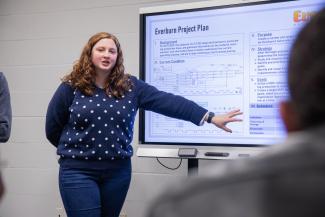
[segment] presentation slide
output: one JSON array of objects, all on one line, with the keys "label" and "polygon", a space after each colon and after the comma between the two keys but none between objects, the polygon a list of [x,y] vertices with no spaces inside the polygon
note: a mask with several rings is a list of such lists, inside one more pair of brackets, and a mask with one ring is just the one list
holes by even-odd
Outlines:
[{"label": "presentation slide", "polygon": [[203,107],[218,114],[222,114],[237,108],[243,110],[242,122],[231,123],[227,125],[234,133],[227,133],[210,124],[206,123],[199,127],[189,122],[174,119],[151,112],[145,112],[144,121],[144,142],[181,143],[223,144],[268,145],[281,142],[284,138],[286,133],[279,115],[279,102],[288,98],[288,89],[286,85],[287,61],[291,45],[297,33],[301,28],[320,7],[324,5],[323,1],[309,0],[305,1],[293,1],[224,7],[168,13],[152,14],[145,16],[145,40],[144,61],[145,81],[161,90],[185,97],[196,102]]}]

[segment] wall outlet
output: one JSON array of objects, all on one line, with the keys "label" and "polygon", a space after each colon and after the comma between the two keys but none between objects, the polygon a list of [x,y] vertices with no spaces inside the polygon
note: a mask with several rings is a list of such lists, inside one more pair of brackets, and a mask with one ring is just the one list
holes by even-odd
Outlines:
[{"label": "wall outlet", "polygon": [[127,217],[127,214],[126,213],[122,213],[118,216],[121,217]]}]

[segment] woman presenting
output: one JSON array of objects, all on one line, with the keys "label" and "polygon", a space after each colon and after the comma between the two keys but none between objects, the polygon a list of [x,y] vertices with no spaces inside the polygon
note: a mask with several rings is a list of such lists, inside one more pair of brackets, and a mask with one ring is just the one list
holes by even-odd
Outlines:
[{"label": "woman presenting", "polygon": [[123,56],[121,47],[116,37],[109,33],[101,32],[91,37],[85,46],[78,61],[74,65],[72,71],[65,77],[55,93],[49,104],[46,117],[46,135],[48,139],[57,149],[57,153],[60,157],[59,186],[62,199],[68,217],[118,217],[128,190],[131,178],[131,162],[130,158],[133,154],[132,142],[135,117],[139,108],[156,112],[171,117],[189,121],[197,125],[202,125],[205,120],[230,133],[232,131],[225,125],[230,122],[242,121],[234,117],[243,113],[236,109],[224,115],[216,116],[195,103],[182,97],[161,91],[131,75],[125,73],[123,63]]}]

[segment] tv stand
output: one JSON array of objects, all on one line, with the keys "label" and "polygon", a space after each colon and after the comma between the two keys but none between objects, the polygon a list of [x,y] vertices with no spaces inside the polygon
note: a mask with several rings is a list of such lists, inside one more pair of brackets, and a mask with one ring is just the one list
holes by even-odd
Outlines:
[{"label": "tv stand", "polygon": [[188,158],[188,176],[197,176],[198,174],[198,163],[199,159],[193,158]]}]

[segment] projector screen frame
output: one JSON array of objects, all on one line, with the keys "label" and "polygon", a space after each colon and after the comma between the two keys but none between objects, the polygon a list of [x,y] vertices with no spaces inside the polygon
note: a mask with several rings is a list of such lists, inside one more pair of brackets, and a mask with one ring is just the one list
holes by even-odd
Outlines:
[{"label": "projector screen frame", "polygon": [[[199,143],[194,142],[189,143],[169,142],[146,142],[144,138],[145,129],[144,124],[144,112],[141,108],[139,111],[139,144],[137,152],[137,156],[144,157],[178,158],[181,156],[178,155],[179,149],[186,148],[197,148],[197,156],[188,158],[201,159],[232,159],[255,156],[274,145],[244,144],[233,144],[211,143]],[[145,81],[145,43],[146,37],[144,33],[145,23],[145,16],[150,15],[170,14],[175,13],[217,9],[264,4],[270,4],[284,2],[293,2],[298,0],[278,0],[274,1],[264,0],[234,0],[228,1],[213,1],[199,2],[153,7],[141,8],[140,11],[140,78]],[[206,152],[227,153],[227,156],[206,156]]]}]

